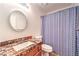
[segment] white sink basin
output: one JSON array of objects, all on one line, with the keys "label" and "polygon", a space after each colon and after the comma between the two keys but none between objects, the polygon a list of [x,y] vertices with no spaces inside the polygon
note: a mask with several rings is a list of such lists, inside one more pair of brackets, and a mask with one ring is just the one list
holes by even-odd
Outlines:
[{"label": "white sink basin", "polygon": [[29,41],[26,42],[22,43],[18,45],[14,46],[13,47],[15,51],[18,51],[29,46],[36,43]]}]

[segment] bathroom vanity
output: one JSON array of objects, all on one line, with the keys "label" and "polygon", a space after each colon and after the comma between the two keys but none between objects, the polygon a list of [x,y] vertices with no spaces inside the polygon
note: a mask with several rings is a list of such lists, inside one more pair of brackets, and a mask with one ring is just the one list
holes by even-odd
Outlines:
[{"label": "bathroom vanity", "polygon": [[15,55],[19,56],[41,56],[41,51],[42,53],[41,47],[41,43],[38,43],[38,44],[24,51]]},{"label": "bathroom vanity", "polygon": [[[21,39],[14,40],[10,41],[12,40],[3,42],[0,43],[0,56],[41,56],[42,50],[41,46],[42,42],[41,40],[37,39],[28,39],[30,40],[24,39],[22,38],[23,39],[19,38]],[[7,44],[7,45],[6,46],[6,44]]]}]

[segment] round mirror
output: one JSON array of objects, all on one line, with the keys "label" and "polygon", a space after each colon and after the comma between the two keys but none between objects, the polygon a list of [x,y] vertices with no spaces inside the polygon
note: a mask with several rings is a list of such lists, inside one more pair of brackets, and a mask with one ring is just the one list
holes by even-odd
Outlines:
[{"label": "round mirror", "polygon": [[26,16],[24,15],[25,14],[20,11],[13,11],[12,13],[11,11],[10,18],[10,23],[12,28],[17,31],[22,31],[27,27],[28,23]]}]

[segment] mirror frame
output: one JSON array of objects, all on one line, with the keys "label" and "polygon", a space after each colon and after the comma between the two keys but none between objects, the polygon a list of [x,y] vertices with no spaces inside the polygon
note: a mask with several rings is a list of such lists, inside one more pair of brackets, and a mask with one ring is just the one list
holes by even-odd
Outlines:
[{"label": "mirror frame", "polygon": [[[22,11],[18,10],[13,10],[15,11],[11,11],[9,15],[9,22],[10,26],[13,30],[17,32],[21,32],[25,30],[28,26],[28,20],[26,16]],[[23,29],[16,29],[12,26],[10,18],[11,16],[14,12],[19,12],[23,15],[25,16],[26,20],[25,19],[26,23],[25,28]]]}]

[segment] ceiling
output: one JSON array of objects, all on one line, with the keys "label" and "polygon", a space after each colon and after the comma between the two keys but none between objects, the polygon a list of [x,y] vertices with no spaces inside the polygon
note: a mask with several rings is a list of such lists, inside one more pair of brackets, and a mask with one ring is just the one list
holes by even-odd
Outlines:
[{"label": "ceiling", "polygon": [[39,3],[32,3],[31,5],[35,6],[37,8],[41,11],[45,13],[50,13],[48,12],[54,11],[58,9],[64,8],[68,6],[72,5],[72,3],[45,3],[47,4]]},{"label": "ceiling", "polygon": [[[40,10],[41,13],[46,14],[57,10],[60,9],[67,7],[72,5],[74,3],[30,3],[31,6],[37,9],[38,9],[38,13]],[[28,7],[26,3],[21,3],[21,5]]]}]

